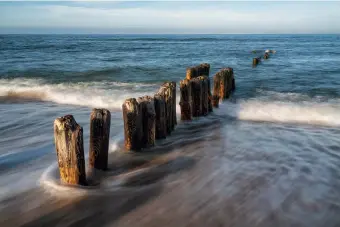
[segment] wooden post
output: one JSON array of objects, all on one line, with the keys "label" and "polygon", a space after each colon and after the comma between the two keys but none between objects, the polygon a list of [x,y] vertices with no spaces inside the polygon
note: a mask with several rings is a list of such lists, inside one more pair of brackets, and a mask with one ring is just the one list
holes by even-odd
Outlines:
[{"label": "wooden post", "polygon": [[172,88],[172,115],[173,119],[172,124],[172,130],[174,130],[175,126],[176,124],[177,126],[177,112],[176,108],[177,110],[176,99],[176,82],[172,81],[171,83],[170,81],[171,90]]},{"label": "wooden post", "polygon": [[[232,68],[224,68],[219,71],[219,72],[215,74],[214,79],[213,96],[218,97],[219,97],[220,102],[221,100],[229,98],[229,97],[231,93],[235,88],[235,84],[233,70]],[[216,106],[216,102],[215,100],[213,105]]]},{"label": "wooden post", "polygon": [[196,67],[190,67],[186,69],[186,79],[191,80],[189,79],[196,78],[198,75],[198,68]]},{"label": "wooden post", "polygon": [[190,80],[191,92],[192,101],[191,104],[192,116],[194,117],[198,117],[202,115],[202,81],[198,78],[194,78]]},{"label": "wooden post", "polygon": [[213,100],[212,102],[213,99],[211,91],[210,78],[207,78],[208,82],[208,110],[209,112],[213,112],[213,103],[212,105]]},{"label": "wooden post", "polygon": [[156,129],[155,134],[156,139],[162,139],[166,138],[167,133],[166,116],[166,105],[164,97],[158,93],[154,95],[154,101],[156,117]]},{"label": "wooden post", "polygon": [[124,127],[124,134],[125,138],[124,142],[125,144],[125,148],[128,150],[133,150],[137,151],[141,149],[143,132],[142,117],[141,110],[139,105],[135,98],[129,98],[131,99],[126,99],[122,106],[123,111]]},{"label": "wooden post", "polygon": [[253,58],[253,67],[255,67],[259,64],[260,60],[260,57],[256,57],[258,58]]},{"label": "wooden post", "polygon": [[180,81],[180,104],[179,102],[181,109],[181,120],[184,121],[188,120],[192,120],[191,101],[191,92],[190,81],[187,79],[183,79],[185,80]]},{"label": "wooden post", "polygon": [[87,185],[86,179],[85,166],[84,154],[83,139],[83,131],[82,127],[78,125],[72,115],[66,115],[66,116],[55,119],[54,124],[54,134],[55,144],[58,161],[61,182],[68,184],[77,185]]},{"label": "wooden post", "polygon": [[164,97],[166,105],[166,120],[167,130],[167,134],[171,134],[171,130],[172,131],[174,126],[173,121],[173,102],[173,89],[171,83],[172,82],[165,82],[161,87],[159,91],[159,94]]},{"label": "wooden post", "polygon": [[268,59],[269,57],[269,53],[265,53],[264,55],[264,59]]},{"label": "wooden post", "polygon": [[106,170],[108,165],[108,161],[109,139],[110,131],[111,115],[109,110],[105,109],[93,109],[90,116],[90,142],[89,159],[90,167],[101,170]]},{"label": "wooden post", "polygon": [[202,88],[202,93],[201,100],[202,110],[201,115],[205,116],[208,115],[209,111],[208,103],[209,99],[208,86],[208,77],[206,76],[200,76],[199,79],[201,80]]},{"label": "wooden post", "polygon": [[140,106],[141,111],[143,128],[142,137],[142,148],[147,148],[151,147],[155,145],[155,130],[156,116],[154,104],[154,100],[152,97],[148,96],[143,96],[145,97],[139,97],[137,101]]},{"label": "wooden post", "polygon": [[206,63],[202,63],[201,65],[200,63],[200,71],[199,76],[205,76],[209,77],[210,68],[210,64]]},{"label": "wooden post", "polygon": [[232,92],[233,80],[234,78],[233,69],[229,67],[224,69],[223,69],[225,76],[226,81],[226,85],[225,87],[226,89],[224,97],[225,99],[229,98]]}]

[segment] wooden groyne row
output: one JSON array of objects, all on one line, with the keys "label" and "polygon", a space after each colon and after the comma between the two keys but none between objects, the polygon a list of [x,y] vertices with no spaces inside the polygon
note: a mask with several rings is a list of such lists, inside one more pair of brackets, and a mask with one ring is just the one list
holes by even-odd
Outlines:
[{"label": "wooden groyne row", "polygon": [[124,135],[125,139],[124,142],[126,150],[131,150],[138,151],[144,148],[149,148],[155,145],[155,139],[164,139],[172,132],[177,124],[176,109],[176,82],[167,82],[162,85],[157,93],[153,97],[149,96],[140,97],[139,99],[132,98],[125,100],[122,106],[124,123]]},{"label": "wooden groyne row", "polygon": [[[126,151],[140,151],[154,146],[157,140],[164,139],[170,135],[177,125],[176,106],[176,82],[165,82],[153,96],[146,96],[126,99],[122,105],[124,125],[124,143]],[[228,98],[235,89],[235,82],[233,68],[223,68],[214,75],[213,80],[213,92],[211,92],[210,80],[209,76],[210,70],[210,64],[204,63],[197,66],[187,68],[186,74],[186,78],[180,82],[180,95],[181,121],[189,121],[196,117],[205,116],[212,112],[214,107],[218,107],[220,101]],[[54,122],[54,137],[61,182],[68,184],[79,185],[87,185],[83,139],[83,128],[77,123],[72,115],[68,115],[58,118]],[[108,156],[111,115],[107,109],[93,109],[90,116],[90,129],[89,164],[90,168],[102,170],[107,170],[108,166]]]},{"label": "wooden groyne row", "polygon": [[[276,53],[276,51],[274,50],[266,50],[263,56],[263,60],[264,58],[265,60],[269,59],[271,53]],[[262,56],[257,57],[253,58],[253,62],[252,63],[253,67],[255,67],[261,62]],[[252,53],[256,53],[256,50],[255,52],[253,51]]]},{"label": "wooden groyne row", "polygon": [[[58,118],[54,121],[54,136],[60,176],[61,181],[66,184],[87,185],[85,166],[83,138],[83,128],[79,125],[77,123],[72,115],[66,115],[66,116]],[[111,116],[110,111],[103,109],[93,109],[90,116],[90,137],[89,160],[89,164],[91,168],[102,170],[106,170],[108,165],[108,154],[109,144],[110,126]]]}]

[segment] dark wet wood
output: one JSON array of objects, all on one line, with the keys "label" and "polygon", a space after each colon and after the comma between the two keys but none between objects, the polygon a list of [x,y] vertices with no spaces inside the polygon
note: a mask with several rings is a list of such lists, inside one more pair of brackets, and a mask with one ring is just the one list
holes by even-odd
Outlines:
[{"label": "dark wet wood", "polygon": [[143,96],[145,97],[139,97],[137,101],[140,107],[142,118],[143,131],[142,134],[142,145],[141,143],[142,148],[149,148],[154,146],[155,144],[155,131],[156,115],[155,110],[154,101],[153,97],[147,96]]},{"label": "dark wet wood", "polygon": [[111,115],[109,110],[105,109],[93,109],[90,116],[90,136],[89,159],[89,163],[90,167],[101,170],[107,170],[108,160],[109,141],[110,131]]},{"label": "dark wet wood", "polygon": [[174,128],[174,118],[173,114],[175,110],[174,109],[174,91],[172,82],[165,82],[161,87],[158,93],[164,98],[166,105],[166,117],[167,133],[168,135],[171,134],[171,133]]},{"label": "dark wet wood", "polygon": [[181,110],[181,120],[183,121],[192,120],[191,101],[191,92],[190,81],[187,79],[183,79],[185,80],[180,81],[180,103],[179,103]]},{"label": "dark wet wood", "polygon": [[124,140],[125,148],[128,150],[133,150],[137,151],[141,149],[142,147],[142,139],[143,133],[142,116],[140,107],[136,99],[135,98],[131,98],[126,100],[122,106],[123,111],[124,127]]},{"label": "dark wet wood", "polygon": [[208,81],[208,77],[206,76],[200,76],[199,79],[201,80],[202,88],[202,97],[201,101],[202,103],[202,110],[201,115],[204,116],[208,115],[209,111],[209,90],[208,85],[209,87]]},{"label": "dark wet wood", "polygon": [[78,125],[72,115],[66,115],[66,116],[58,118],[54,121],[54,133],[55,145],[58,161],[61,182],[63,183],[75,185],[86,185],[85,163],[84,156],[83,135],[83,131],[82,127]]},{"label": "dark wet wood", "polygon": [[269,59],[269,53],[265,53],[264,55],[264,59]]},{"label": "dark wet wood", "polygon": [[177,113],[176,96],[176,82],[173,81],[171,82],[170,83],[172,90],[172,115],[173,119],[172,124],[172,130],[174,130],[174,129],[177,124]]},{"label": "dark wet wood", "polygon": [[166,105],[164,97],[158,93],[154,95],[154,101],[156,117],[156,128],[155,135],[156,139],[162,139],[166,138],[167,133],[166,120]]},{"label": "dark wet wood", "polygon": [[194,78],[190,80],[191,92],[192,101],[191,104],[192,116],[194,117],[198,117],[202,115],[202,80],[199,79],[201,78]]}]

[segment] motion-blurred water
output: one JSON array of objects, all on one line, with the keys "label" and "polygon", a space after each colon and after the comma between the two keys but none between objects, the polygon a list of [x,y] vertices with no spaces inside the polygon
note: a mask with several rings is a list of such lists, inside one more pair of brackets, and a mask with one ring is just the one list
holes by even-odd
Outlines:
[{"label": "motion-blurred water", "polygon": [[[340,226],[340,196],[340,127],[340,36],[334,35],[108,35],[1,35],[0,41],[0,226],[92,226],[96,224],[100,226],[257,226]],[[210,116],[188,123],[180,123],[173,136],[159,142],[156,149],[177,156],[166,168],[166,174],[148,189],[136,184],[123,195],[90,192],[84,196],[70,200],[73,190],[53,190],[45,187],[42,177],[56,160],[53,142],[53,122],[55,118],[67,114],[73,114],[78,123],[84,127],[85,154],[88,150],[89,115],[92,107],[107,107],[112,113],[111,128],[110,153],[114,154],[122,148],[123,128],[121,105],[126,98],[153,94],[165,80],[173,80],[178,82],[185,77],[185,68],[204,62],[211,63],[210,77],[223,67],[234,67],[237,88],[231,99],[224,103]],[[253,57],[261,55],[266,48],[278,51],[254,69],[251,64]],[[259,50],[259,54],[253,54],[251,50]],[[44,178],[51,185],[52,180]]]}]

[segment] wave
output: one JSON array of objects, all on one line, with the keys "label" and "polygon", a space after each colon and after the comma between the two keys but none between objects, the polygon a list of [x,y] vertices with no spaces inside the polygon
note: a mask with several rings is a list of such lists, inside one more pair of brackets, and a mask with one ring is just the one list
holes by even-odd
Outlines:
[{"label": "wave", "polygon": [[109,82],[111,81],[91,82],[70,83],[48,84],[42,80],[34,79],[14,79],[10,80],[6,79],[0,79],[0,101],[23,101],[21,102],[29,101],[44,101],[58,103],[91,107],[115,109],[120,108],[125,99],[133,97],[137,97],[149,94],[149,95],[156,91],[159,85],[155,84],[131,83]]},{"label": "wave", "polygon": [[222,107],[219,113],[226,113],[227,115],[240,120],[267,122],[292,123],[313,125],[332,126],[340,126],[340,100],[333,100],[321,103],[319,102],[306,101],[302,102],[294,102],[274,101],[262,100],[260,97],[255,99],[247,100],[243,100],[236,103],[227,102],[220,107]]}]

